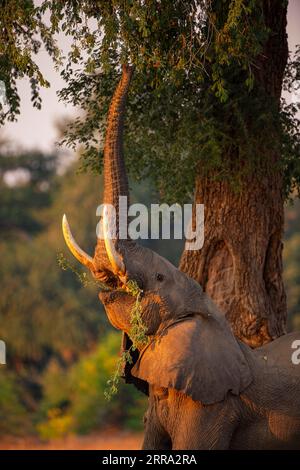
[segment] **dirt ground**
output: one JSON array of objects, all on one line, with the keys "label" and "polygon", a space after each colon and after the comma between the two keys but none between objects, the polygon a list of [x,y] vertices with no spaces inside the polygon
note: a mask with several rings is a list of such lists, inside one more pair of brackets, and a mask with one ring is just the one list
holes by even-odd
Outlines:
[{"label": "dirt ground", "polygon": [[111,430],[104,431],[83,436],[69,436],[62,439],[52,440],[48,442],[43,442],[35,437],[18,438],[16,437],[2,437],[0,441],[0,450],[74,450],[135,450],[141,448],[142,440],[142,433],[135,433],[128,431],[115,430],[111,429]]}]

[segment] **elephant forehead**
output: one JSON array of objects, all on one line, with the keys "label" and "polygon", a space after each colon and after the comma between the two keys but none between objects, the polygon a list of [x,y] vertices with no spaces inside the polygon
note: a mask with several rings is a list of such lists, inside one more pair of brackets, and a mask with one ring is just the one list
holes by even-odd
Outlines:
[{"label": "elephant forehead", "polygon": [[132,249],[128,250],[126,245],[124,250],[122,248],[122,254],[123,252],[126,268],[130,270],[130,268],[138,269],[143,271],[147,271],[153,264],[154,253],[149,249],[145,247],[139,246],[134,246]]},{"label": "elephant forehead", "polygon": [[162,272],[166,273],[167,271],[172,272],[180,272],[173,264],[161,256],[157,253],[146,247],[135,245],[132,249],[128,250],[124,244],[124,254],[126,266],[141,270],[145,273],[149,272]]}]

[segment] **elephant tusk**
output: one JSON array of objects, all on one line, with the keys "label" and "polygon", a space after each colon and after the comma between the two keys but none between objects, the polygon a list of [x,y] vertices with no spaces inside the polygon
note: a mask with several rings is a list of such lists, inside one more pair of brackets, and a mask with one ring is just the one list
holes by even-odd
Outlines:
[{"label": "elephant tusk", "polygon": [[93,258],[83,251],[78,245],[72,235],[66,215],[64,213],[62,220],[62,228],[65,241],[67,245],[71,252],[78,261],[91,270],[94,270],[94,267]]},{"label": "elephant tusk", "polygon": [[104,205],[103,210],[103,215],[102,219],[103,227],[103,234],[105,246],[106,251],[110,262],[112,267],[113,273],[122,278],[125,274],[125,267],[121,255],[117,251],[115,247],[115,241],[113,238],[114,236],[112,230],[112,214],[109,210],[109,207],[106,205]]}]

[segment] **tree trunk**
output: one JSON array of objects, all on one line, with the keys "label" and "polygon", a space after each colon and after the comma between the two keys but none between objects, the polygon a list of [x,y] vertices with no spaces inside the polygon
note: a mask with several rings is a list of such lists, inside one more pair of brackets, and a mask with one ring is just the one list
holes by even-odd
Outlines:
[{"label": "tree trunk", "polygon": [[[217,182],[210,178],[197,176],[194,202],[205,206],[205,235],[203,248],[199,251],[184,251],[180,263],[180,268],[200,283],[205,291],[209,294],[229,320],[235,335],[253,347],[257,347],[285,333],[286,315],[286,299],[282,276],[282,241],[284,217],[284,202],[282,192],[282,175],[274,170],[274,155],[270,155],[269,164],[270,172],[266,171],[263,178],[253,176],[248,178],[241,193],[235,193],[227,181]],[[286,5],[282,0],[264,0],[265,21],[271,32],[263,51],[256,61],[256,83],[277,101],[279,107],[283,75],[288,53],[286,31]]]}]

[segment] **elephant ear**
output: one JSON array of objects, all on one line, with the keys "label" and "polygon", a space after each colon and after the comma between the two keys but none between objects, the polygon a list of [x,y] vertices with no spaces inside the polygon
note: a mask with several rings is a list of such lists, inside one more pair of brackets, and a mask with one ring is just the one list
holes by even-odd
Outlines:
[{"label": "elephant ear", "polygon": [[228,393],[238,395],[252,382],[252,375],[244,355],[224,318],[212,312],[205,316],[195,315],[178,320],[169,326],[151,341],[141,353],[139,358],[131,370],[131,374],[137,378],[162,387],[171,388],[189,396],[194,400],[206,404],[212,404],[224,400]]}]

